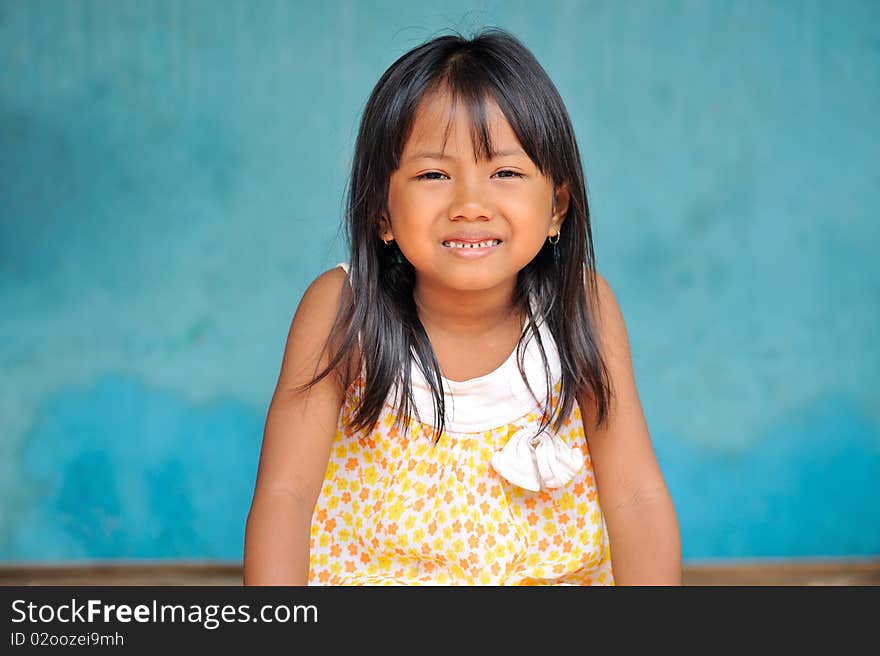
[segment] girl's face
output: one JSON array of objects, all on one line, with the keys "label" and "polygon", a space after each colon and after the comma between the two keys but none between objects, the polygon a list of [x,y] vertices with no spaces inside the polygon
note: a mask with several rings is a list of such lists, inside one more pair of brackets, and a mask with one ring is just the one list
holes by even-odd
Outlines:
[{"label": "girl's face", "polygon": [[[476,161],[467,109],[459,108],[450,119],[451,98],[446,90],[424,97],[415,116],[411,134],[402,152],[400,165],[390,178],[388,194],[389,216],[380,220],[380,235],[385,242],[393,238],[420,277],[463,291],[486,290],[513,279],[537,255],[547,238],[558,234],[568,206],[569,194],[565,184],[555,190],[552,180],[544,176],[524,151],[498,105],[488,98],[486,104],[490,142],[495,152],[488,161]],[[456,237],[478,239],[500,239],[501,243],[480,254],[476,251],[460,250],[443,244]],[[444,149],[446,126],[451,121],[450,132]]]}]

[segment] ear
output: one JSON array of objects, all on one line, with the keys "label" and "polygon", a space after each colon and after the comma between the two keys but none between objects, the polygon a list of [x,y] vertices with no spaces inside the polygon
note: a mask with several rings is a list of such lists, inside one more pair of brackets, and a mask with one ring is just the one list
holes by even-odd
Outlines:
[{"label": "ear", "polygon": [[381,216],[378,220],[378,225],[377,229],[380,239],[386,242],[393,240],[394,238],[390,223],[385,216]]},{"label": "ear", "polygon": [[554,189],[553,210],[550,229],[548,236],[554,236],[559,233],[568,211],[570,200],[570,194],[567,183],[563,182]]}]

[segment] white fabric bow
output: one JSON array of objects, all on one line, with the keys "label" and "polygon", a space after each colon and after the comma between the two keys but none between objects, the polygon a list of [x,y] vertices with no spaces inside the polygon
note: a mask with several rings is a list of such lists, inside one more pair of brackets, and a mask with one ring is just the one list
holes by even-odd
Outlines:
[{"label": "white fabric bow", "polygon": [[536,435],[531,435],[531,426],[526,426],[517,429],[502,449],[494,453],[490,462],[495,471],[512,484],[534,492],[565,486],[584,465],[585,461],[580,449],[568,447],[558,435],[548,433],[547,429]]}]

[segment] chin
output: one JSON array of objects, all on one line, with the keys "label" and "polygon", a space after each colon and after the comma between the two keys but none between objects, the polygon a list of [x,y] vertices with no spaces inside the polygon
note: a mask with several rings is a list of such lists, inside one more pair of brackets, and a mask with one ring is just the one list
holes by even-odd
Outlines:
[{"label": "chin", "polygon": [[[445,277],[443,281],[450,286],[462,291],[474,292],[479,291],[486,291],[503,284],[507,277],[486,272],[483,276],[478,273],[450,276]],[[513,274],[514,279],[517,274]]]}]

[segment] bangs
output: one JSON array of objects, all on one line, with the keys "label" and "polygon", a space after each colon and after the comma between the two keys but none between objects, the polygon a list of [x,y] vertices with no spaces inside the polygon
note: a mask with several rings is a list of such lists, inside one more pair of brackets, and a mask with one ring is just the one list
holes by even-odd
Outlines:
[{"label": "bangs", "polygon": [[547,115],[547,111],[527,111],[541,99],[516,91],[523,88],[518,78],[502,79],[497,70],[493,70],[475,58],[460,53],[449,60],[437,76],[407,105],[412,110],[400,121],[405,128],[396,140],[398,146],[394,161],[399,163],[403,148],[410,135],[418,107],[444,95],[448,95],[449,107],[442,148],[444,152],[456,113],[461,106],[467,114],[473,151],[477,160],[488,161],[497,154],[491,139],[488,104],[491,100],[497,105],[525,152],[543,175],[550,177],[558,184],[563,178],[562,167],[550,157],[552,137],[549,128],[551,121],[536,120],[537,116]]}]

